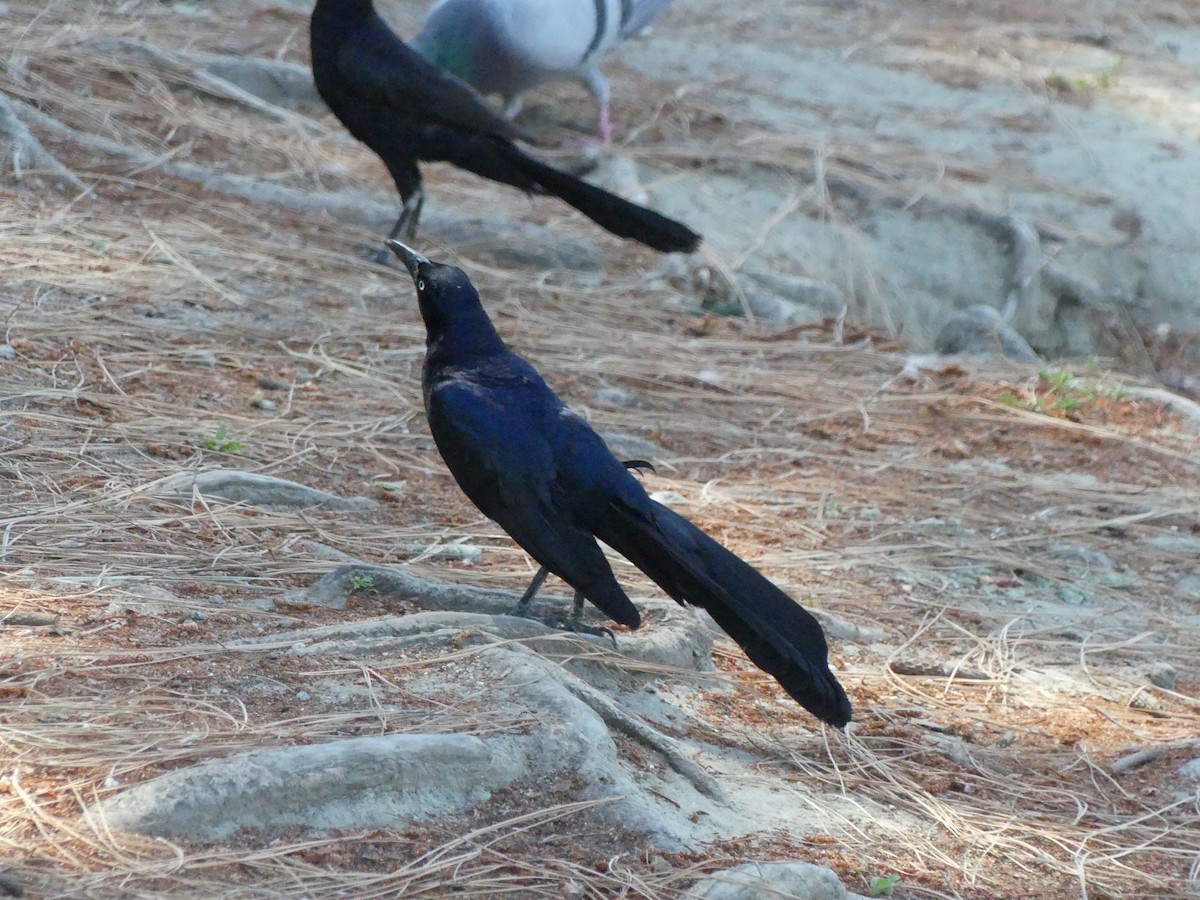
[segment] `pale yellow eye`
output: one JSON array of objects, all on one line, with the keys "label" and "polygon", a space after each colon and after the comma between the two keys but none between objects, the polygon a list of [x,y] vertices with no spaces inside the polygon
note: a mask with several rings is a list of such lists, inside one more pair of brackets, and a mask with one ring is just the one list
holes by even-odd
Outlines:
[{"label": "pale yellow eye", "polygon": [[422,292],[425,288],[425,282],[422,280],[418,280],[417,285],[417,289]]}]

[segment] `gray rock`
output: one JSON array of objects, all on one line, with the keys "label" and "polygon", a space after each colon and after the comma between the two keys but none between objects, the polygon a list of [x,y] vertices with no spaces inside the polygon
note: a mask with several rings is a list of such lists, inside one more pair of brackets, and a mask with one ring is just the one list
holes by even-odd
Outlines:
[{"label": "gray rock", "polygon": [[1146,681],[1153,685],[1166,690],[1174,690],[1178,673],[1175,667],[1166,661],[1155,661],[1139,667],[1139,672]]},{"label": "gray rock", "polygon": [[601,432],[600,435],[607,445],[610,451],[621,460],[632,459],[646,459],[650,460],[667,458],[672,456],[666,449],[655,443],[644,438],[617,432]]},{"label": "gray rock", "polygon": [[1089,604],[1090,600],[1089,594],[1077,587],[1067,584],[1060,584],[1055,586],[1055,596],[1062,603],[1073,606],[1079,606]]},{"label": "gray rock", "polygon": [[689,900],[765,900],[770,897],[785,900],[845,900],[850,896],[835,873],[827,868],[804,862],[783,862],[763,863],[753,862],[717,872],[694,885],[684,896]]},{"label": "gray rock", "polygon": [[291,386],[289,383],[278,380],[266,375],[261,375],[256,378],[256,386],[264,390],[273,391],[284,391],[289,390]]},{"label": "gray rock", "polygon": [[1195,758],[1181,765],[1177,771],[1177,775],[1184,781],[1200,783],[1200,758]]},{"label": "gray rock", "polygon": [[1192,570],[1189,574],[1180,579],[1176,583],[1176,589],[1188,596],[1200,598],[1200,567]]},{"label": "gray rock", "polygon": [[1054,544],[1049,547],[1049,552],[1054,558],[1064,562],[1073,563],[1081,563],[1090,569],[1108,571],[1114,568],[1113,560],[1104,553],[1081,545],[1067,544]]},{"label": "gray rock", "polygon": [[998,311],[988,306],[974,306],[952,316],[941,329],[934,342],[936,352],[946,355],[960,354],[983,359],[1008,358],[1019,362],[1036,363],[1042,360],[1024,338],[1005,322]]},{"label": "gray rock", "polygon": [[1149,538],[1144,543],[1157,549],[1191,555],[1200,559],[1200,537],[1195,537],[1180,535],[1162,535]]},{"label": "gray rock", "polygon": [[650,498],[656,502],[669,507],[687,503],[687,499],[682,495],[677,492],[669,490],[651,492]]},{"label": "gray rock", "polygon": [[834,640],[841,640],[867,644],[875,643],[881,641],[886,637],[886,633],[882,628],[854,623],[821,609],[816,609],[810,607],[809,611],[818,619],[827,637]]},{"label": "gray rock", "polygon": [[0,344],[0,359],[8,361],[14,360],[16,357],[16,349],[10,344],[4,343],[6,344]]},{"label": "gray rock", "polygon": [[185,353],[183,357],[184,364],[205,367],[216,367],[219,362],[218,358],[212,351],[202,348],[190,348]]},{"label": "gray rock", "polygon": [[209,72],[268,102],[288,108],[320,103],[309,67],[277,60],[267,60],[252,58],[234,58],[219,55],[195,54]]},{"label": "gray rock", "polygon": [[462,734],[390,734],[242,754],[179,770],[138,785],[105,800],[84,815],[93,818],[98,812],[108,828],[154,836],[181,836],[197,839],[223,839],[242,828],[271,831],[302,825],[314,829],[393,827],[399,822],[420,820],[459,811],[489,798],[492,792],[510,784],[521,771],[520,760],[506,757],[479,738]]},{"label": "gray rock", "polygon": [[739,283],[752,313],[762,320],[781,325],[790,325],[821,320],[824,316],[837,315],[847,303],[836,285],[802,276],[764,271],[748,271],[739,278]]},{"label": "gray rock", "polygon": [[620,388],[610,387],[602,387],[594,390],[593,397],[595,402],[602,405],[620,408],[627,408],[635,405],[637,398],[632,392]]},{"label": "gray rock", "polygon": [[378,505],[375,501],[362,497],[344,498],[288,480],[257,474],[222,468],[196,472],[185,472],[165,480],[155,488],[155,494],[161,497],[188,500],[197,492],[208,497],[260,507],[350,509],[373,508]]}]

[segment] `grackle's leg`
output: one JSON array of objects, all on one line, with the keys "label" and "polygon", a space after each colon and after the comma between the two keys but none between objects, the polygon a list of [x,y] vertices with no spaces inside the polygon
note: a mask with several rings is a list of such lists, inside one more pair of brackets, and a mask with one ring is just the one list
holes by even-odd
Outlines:
[{"label": "grackle's leg", "polygon": [[527,617],[528,609],[531,603],[550,573],[546,567],[541,567],[537,572],[518,602],[515,612],[517,616]]},{"label": "grackle's leg", "polygon": [[[527,617],[527,609],[549,575],[549,570],[542,566],[536,574],[523,594],[518,603],[515,614],[520,616]],[[649,461],[637,459],[623,461],[622,464],[625,468],[636,471],[645,469],[655,473],[654,466]],[[576,609],[572,619],[581,622],[582,610],[582,597],[576,592]]]},{"label": "grackle's leg", "polygon": [[[557,626],[573,632],[608,637],[612,640],[615,648],[617,643],[614,633],[609,628],[592,626],[583,623],[583,612],[585,597],[581,592],[575,591],[572,611],[568,619],[556,621]],[[519,600],[513,614],[529,618],[529,607],[550,573],[547,568],[541,566]],[[648,460],[634,459],[621,462],[628,469],[638,471],[645,469],[654,472],[654,467]]]}]

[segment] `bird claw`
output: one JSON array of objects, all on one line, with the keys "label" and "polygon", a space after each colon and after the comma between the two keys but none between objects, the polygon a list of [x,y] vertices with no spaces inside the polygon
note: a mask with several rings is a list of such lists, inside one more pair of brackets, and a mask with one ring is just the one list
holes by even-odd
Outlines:
[{"label": "bird claw", "polygon": [[570,617],[557,617],[544,620],[544,624],[563,631],[601,638],[607,637],[612,643],[614,649],[619,650],[616,636],[612,630],[604,626],[593,626],[574,620]]},{"label": "bird claw", "polygon": [[544,619],[531,614],[528,609],[528,604],[519,604],[514,610],[512,614],[519,617],[537,621],[549,628],[595,637],[606,637],[612,641],[614,649],[619,649],[614,632],[607,627],[587,625],[573,616],[552,616]]}]

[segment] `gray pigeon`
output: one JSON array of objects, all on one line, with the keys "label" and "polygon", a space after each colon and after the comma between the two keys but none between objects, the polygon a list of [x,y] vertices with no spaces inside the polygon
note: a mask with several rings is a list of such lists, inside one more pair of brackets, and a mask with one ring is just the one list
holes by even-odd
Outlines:
[{"label": "gray pigeon", "polygon": [[609,116],[609,85],[597,66],[601,56],[648,27],[667,7],[671,0],[440,0],[432,7],[421,32],[410,45],[433,63],[471,85],[482,94],[499,94],[504,98],[508,117],[519,111],[522,93],[540,84],[557,80],[578,80],[587,86],[599,105],[598,132],[605,145],[611,142],[612,128]]}]

